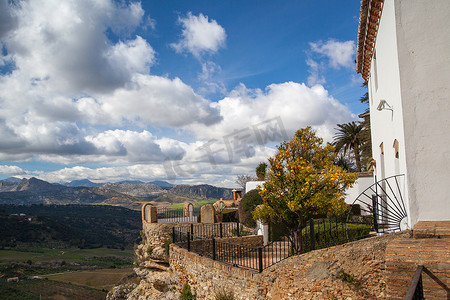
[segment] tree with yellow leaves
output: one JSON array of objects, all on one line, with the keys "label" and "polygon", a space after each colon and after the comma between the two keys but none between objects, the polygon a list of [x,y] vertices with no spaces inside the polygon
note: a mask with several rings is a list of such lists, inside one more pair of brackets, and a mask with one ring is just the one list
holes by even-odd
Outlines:
[{"label": "tree with yellow leaves", "polygon": [[257,207],[253,213],[255,221],[259,219],[269,222],[281,222],[289,229],[289,237],[294,247],[295,252],[302,252],[301,230],[306,226],[307,220],[312,217],[332,213],[339,214],[345,211],[346,207],[344,200],[345,190],[355,182],[356,178],[354,174],[348,173],[334,163],[335,154],[332,145],[323,145],[323,140],[317,136],[311,127],[298,130],[290,141],[284,142],[277,146],[278,151],[274,157],[269,158],[269,169],[268,178],[260,192],[264,205]]}]

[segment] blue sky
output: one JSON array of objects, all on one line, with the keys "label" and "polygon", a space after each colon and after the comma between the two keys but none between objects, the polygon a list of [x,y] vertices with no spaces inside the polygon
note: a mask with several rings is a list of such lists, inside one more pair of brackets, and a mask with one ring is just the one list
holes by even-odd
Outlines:
[{"label": "blue sky", "polygon": [[53,0],[8,1],[0,0],[0,40],[2,49],[0,62],[0,178],[34,176],[53,182],[88,178],[97,182],[128,180],[165,180],[175,183],[205,183],[233,187],[238,174],[253,174],[256,165],[273,155],[276,144],[289,137],[299,128],[311,126],[327,141],[331,141],[336,124],[352,121],[366,108],[358,102],[363,92],[361,78],[354,70],[355,49],[360,1],[151,1],[137,2],[102,0],[57,1]]}]

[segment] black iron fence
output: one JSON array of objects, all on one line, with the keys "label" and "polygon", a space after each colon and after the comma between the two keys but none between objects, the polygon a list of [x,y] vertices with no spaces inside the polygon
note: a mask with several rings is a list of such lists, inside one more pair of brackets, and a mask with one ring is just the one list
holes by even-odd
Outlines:
[{"label": "black iron fence", "polygon": [[422,276],[422,272],[425,266],[421,265],[416,269],[416,271],[413,277],[407,293],[404,299],[407,300],[420,300],[424,299],[423,291]]},{"label": "black iron fence", "polygon": [[[235,237],[244,236],[252,233],[239,222],[222,222],[224,223],[202,224],[190,224],[189,231],[191,235],[208,238],[214,238]],[[180,226],[174,226],[175,230],[180,231],[185,230],[186,227]]]},{"label": "black iron fence", "polygon": [[302,244],[304,252],[335,246],[360,239],[370,236],[370,232],[374,227],[369,223],[346,223],[345,217],[339,216],[329,216],[328,218],[316,219],[310,219],[307,226],[302,231]]},{"label": "black iron fence", "polygon": [[177,245],[190,251],[211,259],[223,262],[238,267],[255,270],[261,272],[263,264],[262,261],[262,248],[248,246],[222,241],[216,237],[202,237],[188,232],[184,232],[177,230],[173,226],[173,242]]},{"label": "black iron fence", "polygon": [[192,211],[186,211],[182,208],[178,209],[175,209],[167,207],[157,207],[157,218],[159,223],[194,223],[198,222],[198,217],[200,214],[200,207],[194,207]]},{"label": "black iron fence", "polygon": [[308,252],[312,250],[324,248],[341,244],[368,236],[371,229],[371,225],[356,225],[355,228],[348,228],[348,224],[344,224],[341,218],[337,217],[331,217],[326,219],[310,220],[308,225],[304,228],[299,236],[300,240],[296,240],[291,236],[282,236],[263,246],[261,238],[261,244],[255,247],[238,244],[220,240],[221,238],[230,237],[238,237],[242,235],[242,227],[237,223],[199,224],[191,224],[189,231],[183,232],[181,226],[173,227],[173,241],[176,245],[203,256],[236,266],[261,272],[265,269],[291,256],[304,252]]}]

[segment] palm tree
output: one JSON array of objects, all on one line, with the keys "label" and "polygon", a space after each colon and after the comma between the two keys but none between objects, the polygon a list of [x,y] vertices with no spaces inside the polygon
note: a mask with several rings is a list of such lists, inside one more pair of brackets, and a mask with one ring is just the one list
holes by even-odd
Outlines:
[{"label": "palm tree", "polygon": [[363,125],[355,122],[343,124],[338,124],[337,132],[334,138],[333,144],[337,152],[343,151],[344,155],[348,152],[347,151],[353,150],[354,157],[356,166],[356,171],[361,172],[361,147],[364,143],[363,134]]}]

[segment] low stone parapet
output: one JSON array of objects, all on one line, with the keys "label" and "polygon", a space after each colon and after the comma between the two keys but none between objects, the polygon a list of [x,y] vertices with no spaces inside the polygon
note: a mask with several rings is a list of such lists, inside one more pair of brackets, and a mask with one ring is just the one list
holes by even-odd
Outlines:
[{"label": "low stone parapet", "polygon": [[[235,299],[350,299],[386,299],[385,255],[386,245],[393,240],[410,235],[410,231],[369,238],[325,249],[318,250],[288,258],[281,262],[266,269],[261,273],[254,271],[240,268],[190,252],[175,245],[171,245],[170,252],[170,262],[171,268],[175,275],[179,277],[181,287],[185,282],[190,285],[197,299],[214,299],[216,294],[221,291],[231,292]],[[254,238],[249,237],[249,243]]]}]

